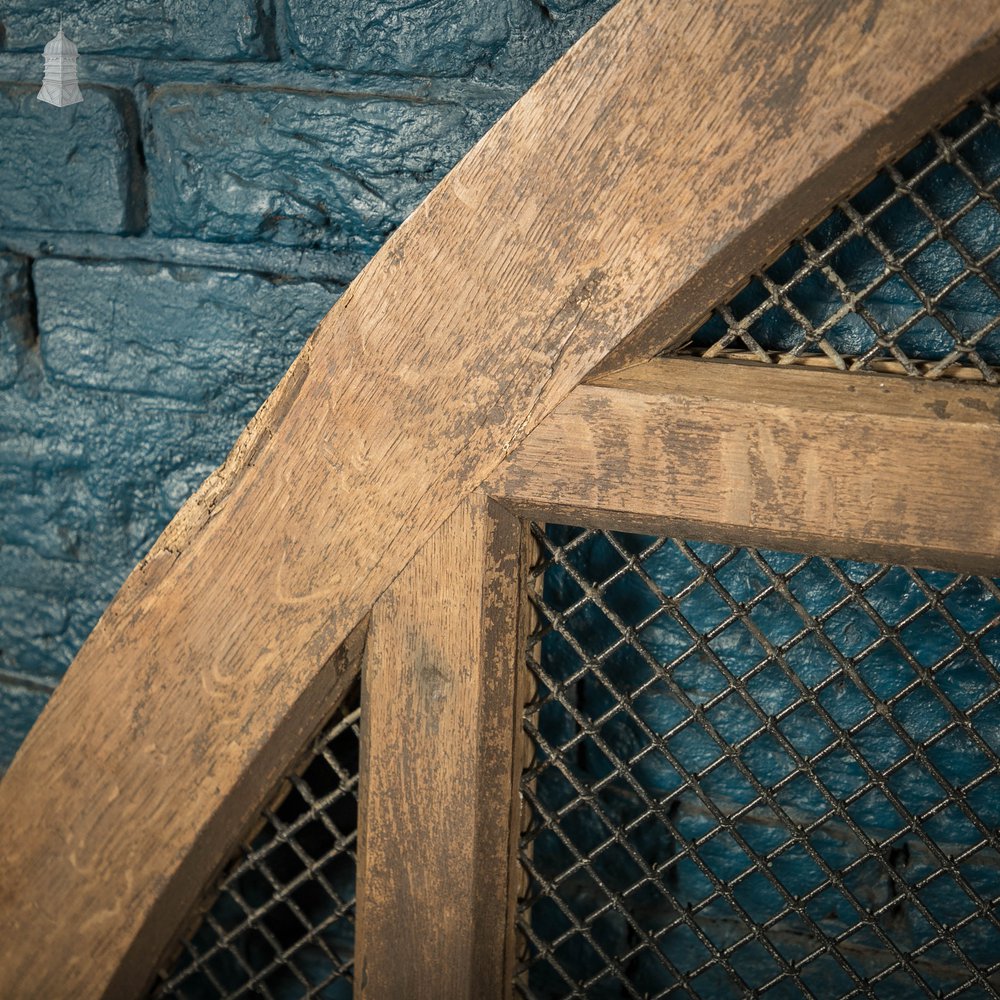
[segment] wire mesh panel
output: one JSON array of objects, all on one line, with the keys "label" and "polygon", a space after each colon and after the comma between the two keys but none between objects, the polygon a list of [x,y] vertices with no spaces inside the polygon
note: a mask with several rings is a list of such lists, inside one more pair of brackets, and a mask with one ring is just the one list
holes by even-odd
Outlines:
[{"label": "wire mesh panel", "polygon": [[535,571],[539,628],[527,657],[535,691],[525,711],[525,729],[535,755],[520,784],[529,816],[519,852],[529,880],[516,917],[522,948],[515,992],[526,997],[973,997],[1000,996],[1000,590],[987,578],[574,528],[534,527],[545,557]]},{"label": "wire mesh panel", "polygon": [[755,275],[736,297],[716,310],[684,350],[709,357],[730,356],[787,364],[811,359],[844,370],[883,370],[923,376],[972,375],[997,383],[1000,376],[1000,186],[1000,89],[977,99],[942,128],[931,131],[912,151],[880,172],[859,194],[838,204],[813,230],[799,239],[770,267]]},{"label": "wire mesh panel", "polygon": [[357,805],[359,754],[359,693],[350,693],[310,750],[308,763],[300,774],[290,777],[282,799],[262,815],[262,826],[247,847],[231,863],[197,929],[183,943],[179,959],[153,991],[156,998],[264,997],[273,1000],[314,997],[341,1000],[351,997],[354,941]]}]

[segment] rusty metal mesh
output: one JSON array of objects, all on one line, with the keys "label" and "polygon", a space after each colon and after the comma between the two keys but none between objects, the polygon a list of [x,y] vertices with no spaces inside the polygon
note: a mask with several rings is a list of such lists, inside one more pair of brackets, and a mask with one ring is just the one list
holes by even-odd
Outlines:
[{"label": "rusty metal mesh", "polygon": [[517,916],[522,948],[514,992],[523,997],[687,997],[705,1000],[745,997],[994,997],[1000,985],[1000,587],[986,578],[574,528],[534,528],[544,556],[536,571],[539,626],[527,659],[535,690],[524,714],[535,755],[520,784],[529,818],[519,852],[529,880]]},{"label": "rusty metal mesh", "polygon": [[997,384],[1000,376],[1000,89],[979,97],[943,127],[931,131],[912,151],[884,169],[857,195],[839,202],[819,224],[795,242],[773,265],[754,275],[741,293],[717,309],[681,351],[707,357],[732,357],[780,364],[815,363],[848,371],[877,370],[934,378],[942,375],[975,376]]},{"label": "rusty metal mesh", "polygon": [[193,933],[183,941],[180,955],[152,992],[154,997],[190,1000],[261,997],[271,1000],[321,997],[325,1000],[347,1000],[352,996],[359,749],[359,695],[357,689],[349,695],[311,747],[304,770],[289,777],[278,802],[263,812],[261,829],[231,863],[207,903],[207,909]]}]

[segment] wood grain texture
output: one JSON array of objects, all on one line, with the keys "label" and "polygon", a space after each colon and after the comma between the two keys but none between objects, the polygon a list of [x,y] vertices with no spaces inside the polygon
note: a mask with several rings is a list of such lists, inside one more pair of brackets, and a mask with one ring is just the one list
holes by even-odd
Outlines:
[{"label": "wood grain texture", "polygon": [[[326,711],[314,688],[331,655],[449,514],[596,365],[648,357],[654,340],[672,341],[807,222],[998,72],[1000,8],[991,0],[776,3],[623,0],[483,138],[391,239],[334,306],[227,462],[185,507],[125,585],[90,636],[0,786],[0,836],[7,852],[0,889],[0,923],[4,928],[0,996],[125,997],[139,990],[191,906],[225,831],[256,808],[246,776],[280,772],[292,751],[279,736],[292,716],[305,721]],[[59,961],[38,962],[39,942]]]},{"label": "wood grain texture", "polygon": [[994,501],[1000,474],[1000,395],[993,386],[864,374],[852,375],[801,368],[662,358],[580,386],[514,451],[487,488],[524,515],[559,521],[1000,576],[1000,510]]},{"label": "wood grain texture", "polygon": [[479,494],[465,501],[426,545],[374,607],[363,674],[361,801],[355,996],[362,1000],[464,1000],[503,995],[513,935],[509,904],[513,800],[522,762],[513,763],[520,718],[515,714],[515,689],[522,656],[517,625],[522,606],[522,523],[505,509]]}]

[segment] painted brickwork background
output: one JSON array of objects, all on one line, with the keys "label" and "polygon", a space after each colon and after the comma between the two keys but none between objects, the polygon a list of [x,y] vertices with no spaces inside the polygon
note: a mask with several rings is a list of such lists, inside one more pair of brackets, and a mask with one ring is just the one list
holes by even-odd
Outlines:
[{"label": "painted brickwork background", "polygon": [[[343,287],[456,161],[548,66],[613,3],[609,0],[377,0],[163,0],[96,0],[78,8],[45,0],[0,4],[0,770],[7,764],[104,606],[173,513],[224,454]],[[83,104],[60,110],[35,100],[42,73],[42,48],[61,18],[79,49]]]}]

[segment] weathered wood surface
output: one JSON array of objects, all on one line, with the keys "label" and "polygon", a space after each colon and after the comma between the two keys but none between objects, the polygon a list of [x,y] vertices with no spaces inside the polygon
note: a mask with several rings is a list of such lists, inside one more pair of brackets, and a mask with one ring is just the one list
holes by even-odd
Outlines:
[{"label": "weathered wood surface", "polygon": [[0,996],[129,996],[138,991],[200,890],[225,826],[239,826],[256,808],[257,781],[281,769],[291,752],[281,734],[292,716],[303,726],[329,708],[315,693],[325,663],[439,525],[585,374],[610,356],[614,363],[642,359],[656,341],[670,341],[808,221],[998,71],[1000,9],[992,0],[778,3],[623,0],[497,124],[391,239],[332,309],[227,462],[186,505],[104,614],[0,785],[0,835],[5,851],[0,901]]},{"label": "weathered wood surface", "polygon": [[591,525],[996,575],[1000,574],[1000,507],[992,502],[1000,477],[1000,394],[990,385],[862,374],[852,375],[804,368],[674,358],[655,360],[580,386],[532,432],[486,487],[526,516]]},{"label": "weathered wood surface", "polygon": [[513,749],[520,721],[515,715],[515,688],[520,667],[517,621],[526,602],[521,600],[521,522],[504,508],[478,493],[461,505],[375,605],[363,669],[361,797],[355,994],[361,1000],[431,1000],[502,995],[507,976],[508,913],[513,805],[520,764],[515,767]]}]

